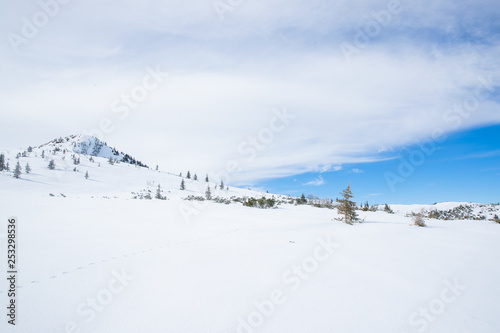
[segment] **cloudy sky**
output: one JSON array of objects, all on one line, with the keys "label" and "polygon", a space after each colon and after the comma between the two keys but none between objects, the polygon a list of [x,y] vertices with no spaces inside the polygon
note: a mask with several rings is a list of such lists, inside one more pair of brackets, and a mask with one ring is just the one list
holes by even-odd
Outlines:
[{"label": "cloudy sky", "polygon": [[[413,199],[410,194],[436,182],[431,176],[447,165],[429,163],[437,155],[424,150],[426,163],[417,162],[423,143],[435,143],[437,152],[452,146],[448,160],[473,155],[479,144],[487,142],[482,135],[498,132],[500,121],[500,7],[497,0],[443,1],[424,2],[411,0],[379,1],[268,0],[264,1],[234,0],[102,1],[42,0],[7,3],[0,15],[0,98],[1,118],[0,147],[21,147],[40,144],[57,137],[78,133],[90,133],[152,165],[159,164],[162,169],[177,172],[189,169],[204,173],[229,175],[231,184],[258,187],[294,194],[308,191],[324,196],[335,196],[346,182],[359,176],[358,190],[362,196],[397,202]],[[481,160],[498,156],[499,144],[481,145]],[[399,169],[401,158],[411,159],[416,169],[410,176]],[[430,167],[423,180],[404,190],[419,171]],[[462,138],[470,138],[457,149],[455,143]],[[379,181],[373,189],[368,186],[375,176]],[[475,175],[476,169],[466,168],[464,172]],[[497,169],[494,184],[499,184]]]}]

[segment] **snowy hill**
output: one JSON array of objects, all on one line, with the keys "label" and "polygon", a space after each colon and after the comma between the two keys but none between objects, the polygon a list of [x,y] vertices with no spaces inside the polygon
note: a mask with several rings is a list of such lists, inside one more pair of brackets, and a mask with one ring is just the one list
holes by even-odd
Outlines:
[{"label": "snowy hill", "polygon": [[[15,328],[4,321],[0,323],[0,332],[120,332],[234,332],[238,333],[367,332],[381,333],[424,332],[470,332],[495,333],[500,331],[500,318],[496,311],[500,290],[497,283],[500,278],[500,224],[487,220],[459,220],[466,212],[468,217],[491,216],[499,211],[498,205],[462,203],[441,203],[433,205],[392,205],[393,214],[382,211],[358,211],[363,223],[350,226],[337,220],[337,210],[290,204],[287,197],[232,187],[221,189],[218,178],[205,181],[203,170],[190,170],[193,177],[198,172],[196,180],[130,163],[125,154],[92,137],[72,136],[26,150],[2,149],[11,171],[0,171],[0,222],[6,226],[8,216],[18,217],[18,264],[20,272],[17,282],[19,314]],[[237,198],[263,196],[284,201],[275,209],[259,209],[243,206]],[[409,213],[436,212],[449,220],[427,219],[427,228],[414,227]],[[0,246],[6,255],[7,228],[0,227]],[[0,286],[0,299],[7,299],[8,290],[5,283]],[[22,172],[18,180],[12,176],[18,161]],[[202,200],[208,187],[216,200]],[[167,200],[154,199],[158,186]],[[0,271],[7,272],[7,260],[0,260]],[[25,172],[28,163],[32,172]],[[184,180],[185,190],[179,189]],[[48,167],[53,160],[54,170]]]},{"label": "snowy hill", "polygon": [[[225,198],[236,197],[269,197],[273,195],[250,190],[231,187],[220,188],[220,179],[211,179],[205,181],[206,173],[196,174],[195,170],[191,170],[191,179],[186,178],[187,169],[183,177],[161,170],[153,170],[131,156],[107,145],[96,138],[82,135],[75,135],[67,137],[55,139],[45,144],[35,147],[29,147],[25,150],[5,149],[0,149],[9,165],[10,171],[0,172],[0,180],[5,188],[13,189],[12,193],[17,193],[16,189],[22,190],[23,195],[48,196],[52,194],[56,196],[103,196],[121,198],[133,198],[135,193],[154,192],[159,184],[167,199],[179,199],[191,196],[205,196],[206,189],[210,186],[213,196]],[[19,161],[22,173],[19,179],[13,178],[13,170]],[[47,165],[54,160],[55,167],[52,171]],[[183,179],[185,184],[185,190],[179,190]],[[28,163],[31,169],[30,174],[25,171]],[[275,197],[286,198],[277,194]],[[195,174],[199,180],[194,180]]]}]

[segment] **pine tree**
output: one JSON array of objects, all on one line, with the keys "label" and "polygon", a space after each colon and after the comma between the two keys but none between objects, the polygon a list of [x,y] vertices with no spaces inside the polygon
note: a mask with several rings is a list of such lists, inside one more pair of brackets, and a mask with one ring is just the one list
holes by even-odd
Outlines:
[{"label": "pine tree", "polygon": [[304,193],[301,195],[300,202],[300,204],[307,204],[307,200]]},{"label": "pine tree", "polygon": [[185,190],[185,184],[184,179],[182,179],[180,187],[181,190]]},{"label": "pine tree", "polygon": [[5,165],[5,156],[2,152],[2,154],[0,154],[0,171],[1,171],[5,170],[6,166]]},{"label": "pine tree", "polygon": [[43,159],[45,156],[45,152],[43,149],[41,156]]},{"label": "pine tree", "polygon": [[113,166],[114,162],[111,156],[110,156],[108,160],[108,162],[111,166],[112,164]]},{"label": "pine tree", "polygon": [[5,168],[5,169],[8,173],[10,171],[10,167],[9,162],[7,162]]},{"label": "pine tree", "polygon": [[27,175],[28,174],[31,172],[31,168],[28,162],[25,167],[25,171]]},{"label": "pine tree", "polygon": [[224,185],[223,181],[221,181],[220,188],[222,191],[224,189]]},{"label": "pine tree", "polygon": [[208,186],[206,192],[205,191],[205,196],[207,200],[211,200],[212,198],[210,187],[211,186]]},{"label": "pine tree", "polygon": [[179,175],[179,177],[182,177],[182,171]]},{"label": "pine tree", "polygon": [[[88,171],[86,171],[85,178],[88,179],[89,177]],[[76,169],[76,168],[75,167],[75,169]]]},{"label": "pine tree", "polygon": [[158,171],[158,165],[156,165],[156,171]]},{"label": "pine tree", "polygon": [[208,184],[209,181],[209,178],[207,173],[205,180]]},{"label": "pine tree", "polygon": [[15,167],[13,174],[14,178],[19,179],[21,174],[21,167],[19,161],[18,161]]},{"label": "pine tree", "polygon": [[157,189],[155,197],[156,199],[163,200],[164,198],[161,194],[161,188],[160,184],[159,184]]},{"label": "pine tree", "polygon": [[48,167],[50,170],[54,170],[55,168],[55,164],[54,160],[50,160]]},{"label": "pine tree", "polygon": [[391,214],[395,213],[393,211],[388,204],[385,204],[384,211],[390,214]]},{"label": "pine tree", "polygon": [[355,202],[349,200],[354,197],[351,191],[351,185],[349,185],[343,192],[339,193],[342,195],[342,199],[337,199],[337,202],[341,204],[337,208],[339,214],[344,215],[343,220],[348,224],[352,224],[353,222],[360,221],[355,210],[356,206]]},{"label": "pine tree", "polygon": [[191,179],[191,175],[189,170],[187,173],[187,177],[186,175],[187,179]]},{"label": "pine tree", "polygon": [[195,174],[193,179],[196,181],[198,181],[198,178],[196,174]]}]

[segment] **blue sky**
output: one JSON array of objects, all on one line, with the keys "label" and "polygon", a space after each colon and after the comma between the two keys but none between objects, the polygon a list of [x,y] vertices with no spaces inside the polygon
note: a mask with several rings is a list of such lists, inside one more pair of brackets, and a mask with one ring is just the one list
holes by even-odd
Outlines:
[{"label": "blue sky", "polygon": [[[54,0],[12,2],[0,14],[0,87],[0,105],[3,129],[0,133],[0,146],[17,148],[40,144],[57,137],[80,133],[94,135],[143,161],[174,173],[191,171],[216,177],[227,173],[229,161],[239,161],[239,170],[231,172],[227,183],[238,186],[267,187],[271,190],[309,192],[322,196],[335,196],[350,177],[362,200],[396,202],[456,200],[495,201],[490,182],[483,182],[478,170],[496,158],[469,158],[453,163],[444,159],[457,159],[483,149],[482,133],[475,130],[500,125],[500,7],[497,0],[455,1],[436,0],[431,3],[406,0],[278,0],[256,1],[202,0],[147,0],[70,1],[64,4]],[[449,137],[431,157],[392,192],[388,188],[383,174],[398,167],[398,157],[433,139],[436,129]],[[455,172],[468,175],[466,182],[454,183],[448,178]],[[276,125],[276,111],[289,115],[289,121]],[[323,186],[302,186],[320,177],[325,180]],[[220,3],[229,4],[229,10],[220,12]],[[456,134],[465,132],[462,146]],[[256,148],[256,156],[244,154]],[[455,190],[446,192],[442,184]]]},{"label": "blue sky", "polygon": [[[258,185],[273,192],[297,196],[302,193],[315,195],[321,198],[335,198],[339,196],[339,192],[351,182],[356,201],[377,204],[389,203],[406,204],[418,203],[427,204],[445,201],[496,203],[500,201],[500,126],[497,125],[450,134],[446,140],[437,145],[433,153],[429,152],[422,161],[414,164],[410,163],[410,155],[416,151],[423,151],[421,145],[408,146],[391,153],[392,159],[381,162],[344,165],[340,171],[320,173],[310,173],[262,182]],[[387,172],[397,174],[401,164],[413,166],[414,171],[392,186],[387,180]]]}]

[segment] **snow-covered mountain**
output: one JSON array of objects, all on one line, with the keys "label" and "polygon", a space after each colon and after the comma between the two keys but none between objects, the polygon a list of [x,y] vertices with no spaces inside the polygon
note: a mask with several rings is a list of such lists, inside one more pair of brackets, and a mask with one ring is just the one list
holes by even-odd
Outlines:
[{"label": "snow-covered mountain", "polygon": [[45,144],[38,146],[37,150],[46,150],[55,152],[60,151],[67,151],[79,154],[110,159],[110,158],[116,161],[147,167],[148,166],[129,155],[119,151],[96,138],[91,136],[79,134],[80,135],[74,135],[62,138],[55,139]]},{"label": "snow-covered mountain", "polygon": [[[221,179],[210,178],[206,183],[206,174],[203,170],[186,170],[183,178],[161,169],[157,170],[149,167],[128,154],[110,146],[94,137],[83,135],[73,135],[56,139],[44,144],[24,149],[0,149],[0,153],[4,154],[6,163],[8,163],[10,171],[0,172],[0,180],[4,188],[9,188],[13,194],[19,191],[25,194],[40,196],[88,196],[101,197],[132,198],[143,193],[155,193],[159,184],[163,192],[168,199],[182,199],[189,196],[204,196],[209,186],[214,197],[228,198],[233,197],[272,197],[272,194],[226,186],[221,190]],[[18,161],[21,168],[21,175],[19,179],[13,178],[13,171]],[[180,184],[184,180],[185,190],[180,190]],[[48,168],[52,160],[54,164],[54,170]],[[30,165],[31,173],[26,172],[26,165]],[[188,171],[191,173],[191,180],[186,177]],[[276,198],[285,196],[275,195]]]}]

